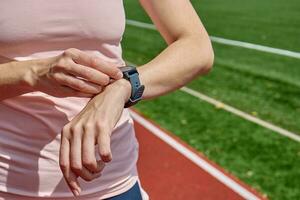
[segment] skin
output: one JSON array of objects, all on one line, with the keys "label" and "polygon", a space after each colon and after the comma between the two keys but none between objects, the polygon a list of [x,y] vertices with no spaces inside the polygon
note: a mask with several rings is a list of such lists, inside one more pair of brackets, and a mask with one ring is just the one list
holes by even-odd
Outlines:
[{"label": "skin", "polygon": [[[155,24],[163,37],[168,44],[168,47],[150,62],[138,67],[141,83],[145,85],[145,89],[142,99],[148,99],[154,98],[175,90],[181,87],[199,75],[206,74],[211,69],[213,62],[213,52],[209,37],[199,18],[191,4],[188,0],[141,0],[140,2]],[[115,125],[119,120],[123,106],[130,96],[131,88],[128,82],[122,79],[111,84],[100,94],[87,104],[83,112],[66,126],[62,133],[62,140],[60,160],[60,165],[66,180],[70,188],[76,196],[80,194],[81,190],[77,178],[79,176],[86,180],[93,180],[93,176],[98,177],[102,170],[97,170],[97,162],[94,153],[94,147],[92,143],[98,144],[99,152],[102,161],[109,162],[113,159],[110,148],[110,136]],[[126,97],[121,99],[119,95]],[[119,88],[123,85],[123,89]]]},{"label": "skin", "polygon": [[[73,87],[63,78],[55,82],[61,90],[65,89],[70,90],[74,93],[79,96],[88,94],[93,96],[84,109],[67,124],[64,127],[61,134],[61,142],[59,160],[60,168],[69,187],[75,196],[80,195],[81,189],[77,178],[80,177],[87,181],[90,181],[101,176],[101,172],[105,166],[105,162],[109,162],[113,159],[110,147],[110,138],[113,129],[119,119],[124,108],[124,106],[131,94],[131,87],[128,81],[117,76],[114,80],[108,84],[97,83],[92,80],[85,80],[85,88]],[[140,0],[141,4],[152,20],[169,46],[150,62],[138,67],[141,83],[146,86],[142,99],[149,99],[166,94],[179,88],[186,84],[198,76],[208,73],[212,66],[214,57],[212,47],[207,33],[199,18],[189,0]],[[13,73],[10,73],[12,78],[1,77],[0,84],[0,94],[2,95],[6,87],[12,86],[16,88],[21,88],[20,92],[16,89],[10,96],[14,96],[34,90],[37,88],[42,91],[47,91],[50,87],[46,85],[53,84],[52,79],[48,78],[53,70],[48,69],[58,65],[50,61],[42,60],[38,65],[35,60],[23,65],[25,73],[17,67]],[[106,72],[103,67],[99,60],[98,71],[110,77],[116,76],[116,72]],[[32,70],[29,66],[48,66],[43,73],[38,70]],[[98,150],[101,160],[97,161],[94,151],[95,145],[98,145]],[[0,64],[0,75],[3,69],[8,73],[8,68],[6,69],[4,63],[3,67]],[[91,63],[85,63],[81,64],[91,67]],[[98,94],[93,93],[95,88],[98,88]],[[35,67],[38,69],[45,69],[42,67]],[[111,63],[111,69],[115,68]],[[8,80],[3,84],[4,79]],[[63,95],[63,92],[56,95]],[[101,89],[96,86],[97,84]],[[44,82],[48,84],[42,84]]]},{"label": "skin", "polygon": [[66,50],[61,55],[49,58],[23,61],[14,61],[1,55],[0,60],[3,64],[0,64],[0,100],[20,95],[26,93],[36,91],[40,91],[56,97],[66,97],[70,96],[85,97],[92,97],[102,91],[103,87],[110,83],[110,79],[114,79],[116,80],[122,78],[122,74],[116,64],[106,62],[97,57],[91,56],[80,50],[72,48]]}]

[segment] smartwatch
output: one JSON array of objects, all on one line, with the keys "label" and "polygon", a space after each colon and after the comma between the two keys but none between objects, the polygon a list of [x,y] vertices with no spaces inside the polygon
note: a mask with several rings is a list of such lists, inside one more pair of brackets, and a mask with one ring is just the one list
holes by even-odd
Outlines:
[{"label": "smartwatch", "polygon": [[141,99],[145,88],[143,84],[142,86],[139,79],[139,74],[135,67],[133,66],[125,66],[118,68],[122,71],[123,75],[123,78],[129,81],[131,85],[131,94],[129,100],[125,103],[124,107],[127,108],[134,105],[140,101]]}]

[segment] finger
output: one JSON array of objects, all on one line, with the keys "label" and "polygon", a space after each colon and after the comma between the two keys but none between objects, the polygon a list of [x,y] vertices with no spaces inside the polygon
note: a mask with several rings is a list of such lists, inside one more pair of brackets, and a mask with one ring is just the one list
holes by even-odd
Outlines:
[{"label": "finger", "polygon": [[82,158],[83,166],[85,167],[89,170],[94,173],[100,171],[97,171],[98,167],[97,168],[97,163],[95,153],[95,129],[93,128],[87,128],[89,127],[85,128],[85,133],[83,137],[82,150]]},{"label": "finger", "polygon": [[117,80],[122,78],[123,77],[123,73],[121,71],[117,66],[115,63],[108,62],[101,59],[102,58],[95,57],[93,58],[92,67],[104,73],[110,77]]},{"label": "finger", "polygon": [[83,78],[91,82],[101,85],[105,86],[105,85],[109,84],[110,78],[109,76],[104,73],[92,68],[90,68],[86,66],[72,62],[70,63],[69,64],[68,73],[70,73],[76,76],[82,77]]},{"label": "finger", "polygon": [[97,94],[101,92],[102,91],[102,87],[91,83],[89,83],[81,79],[75,78],[76,77],[60,72],[56,72],[58,73],[53,74],[53,77],[59,84],[70,87],[70,88],[74,89],[83,93],[93,94]]},{"label": "finger", "polygon": [[112,159],[112,155],[110,145],[110,136],[106,129],[99,129],[101,130],[99,135],[97,139],[98,147],[99,154],[102,160],[102,161],[106,162],[110,162]]},{"label": "finger", "polygon": [[82,144],[81,138],[83,134],[83,131],[80,125],[76,124],[76,125],[70,128],[71,133],[71,137],[72,136],[70,140],[71,144],[70,151],[70,159],[71,169],[76,175],[80,176],[81,174],[82,168],[81,149],[81,142]]},{"label": "finger", "polygon": [[63,174],[64,178],[70,189],[75,196],[78,196],[81,192],[80,184],[79,183],[77,179],[77,177],[70,169],[69,155],[70,149],[70,144],[67,138],[63,137],[62,136],[60,149],[59,156],[59,162],[61,170]]},{"label": "finger", "polygon": [[85,168],[82,164],[82,157],[81,159],[82,151],[82,145],[81,147],[82,142],[83,130],[81,127],[82,126],[77,125],[77,126],[71,128],[72,132],[71,145],[71,153],[70,155],[71,159],[70,164],[71,162],[71,170],[78,176],[87,181],[90,181],[97,177],[101,176],[101,172],[95,173],[90,172],[87,168]]},{"label": "finger", "polygon": [[71,49],[71,51],[68,51],[68,55],[70,55],[73,60],[78,64],[79,64],[91,67],[96,69],[101,72],[102,72],[110,77],[115,79],[119,79],[123,77],[122,73],[115,63],[105,61],[100,58],[95,56],[91,56],[85,52],[82,51],[77,49]]},{"label": "finger", "polygon": [[61,84],[60,89],[61,96],[67,97],[69,96],[84,97],[88,97],[90,98],[96,95],[94,94],[92,94],[80,92],[79,91],[74,89],[67,86],[62,85]]}]

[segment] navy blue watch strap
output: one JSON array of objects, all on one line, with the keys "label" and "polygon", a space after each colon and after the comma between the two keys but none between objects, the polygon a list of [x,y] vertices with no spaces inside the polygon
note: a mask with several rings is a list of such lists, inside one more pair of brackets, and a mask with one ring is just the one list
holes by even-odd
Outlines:
[{"label": "navy blue watch strap", "polygon": [[126,108],[131,106],[135,104],[139,101],[140,101],[145,88],[144,85],[141,85],[138,72],[135,67],[131,66],[125,66],[120,68],[123,73],[123,78],[124,78],[130,82],[132,90],[131,91],[131,95],[129,99],[125,104],[124,107]]}]

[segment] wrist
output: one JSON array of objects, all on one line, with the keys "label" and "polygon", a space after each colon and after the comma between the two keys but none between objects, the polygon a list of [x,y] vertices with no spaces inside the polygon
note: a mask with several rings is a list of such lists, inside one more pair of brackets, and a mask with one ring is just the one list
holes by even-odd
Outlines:
[{"label": "wrist", "polygon": [[[115,100],[120,103],[124,105],[128,100],[130,98],[131,92],[131,86],[129,82],[127,80],[123,79],[118,79],[120,80],[115,80],[115,81],[106,86],[104,90],[93,98],[91,101],[95,108],[96,109],[100,106],[105,102],[113,103]],[[107,97],[109,98],[104,98]]]},{"label": "wrist", "polygon": [[32,61],[26,60],[28,61],[13,61],[8,63],[9,66],[8,66],[11,71],[15,74],[15,78],[17,78],[10,84],[14,85],[14,84],[18,85],[18,87],[23,89],[23,90],[28,92],[33,91],[34,91],[35,79],[32,75],[32,65],[33,65]]},{"label": "wrist", "polygon": [[110,85],[116,89],[113,91],[118,91],[119,94],[121,94],[125,104],[129,99],[131,95],[131,89],[132,91],[131,85],[129,81],[125,79],[121,79],[117,80]]},{"label": "wrist", "polygon": [[43,77],[45,77],[51,68],[53,66],[51,66],[54,62],[55,57],[52,58],[42,59],[37,59],[26,61],[30,63],[28,63],[28,68],[27,72],[24,77],[24,80],[28,86],[29,86],[36,90],[40,90],[42,88],[39,88],[39,83]]}]

